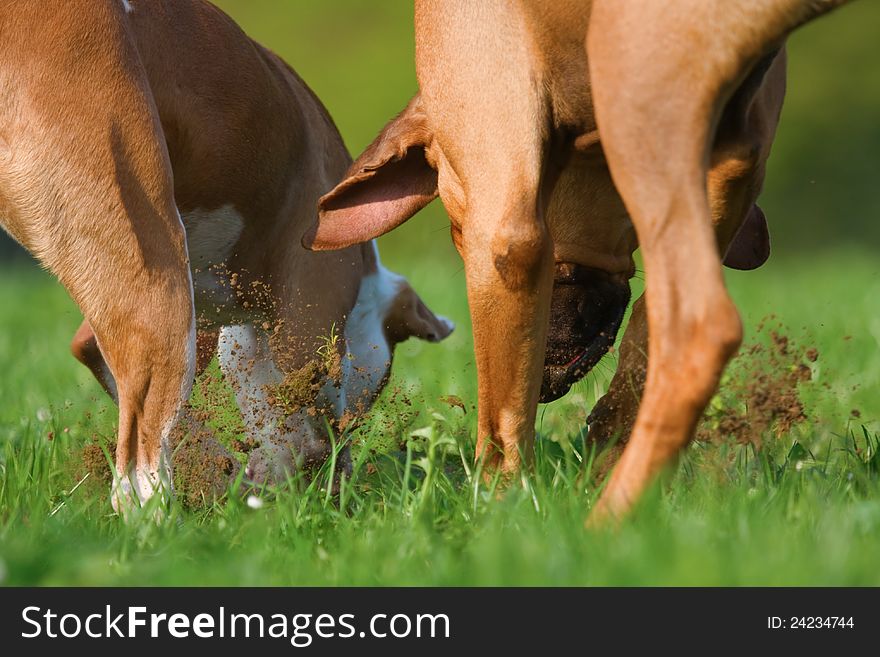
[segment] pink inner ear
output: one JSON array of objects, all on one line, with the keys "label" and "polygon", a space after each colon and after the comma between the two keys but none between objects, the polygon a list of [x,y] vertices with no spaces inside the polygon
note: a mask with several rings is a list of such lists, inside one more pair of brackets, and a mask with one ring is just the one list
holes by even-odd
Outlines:
[{"label": "pink inner ear", "polygon": [[437,197],[437,173],[427,164],[422,148],[409,149],[403,158],[388,162],[374,170],[367,170],[350,177],[320,200],[318,229],[304,238],[304,245],[314,250],[339,249],[375,238],[397,227]]},{"label": "pink inner ear", "polygon": [[730,244],[724,258],[724,265],[731,268],[741,270],[750,270],[758,268],[766,262],[770,254],[770,237],[765,215],[758,205],[754,205]]}]

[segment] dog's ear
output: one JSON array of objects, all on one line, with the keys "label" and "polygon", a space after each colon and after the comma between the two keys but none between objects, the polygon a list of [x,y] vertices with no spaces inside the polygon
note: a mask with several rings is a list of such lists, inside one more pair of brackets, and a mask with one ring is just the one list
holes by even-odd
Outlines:
[{"label": "dog's ear", "polygon": [[750,211],[728,248],[723,261],[725,266],[740,270],[750,270],[758,268],[766,262],[770,254],[770,237],[765,215],[756,203]]},{"label": "dog's ear", "polygon": [[392,346],[409,338],[414,337],[431,342],[437,342],[441,341],[450,335],[455,327],[454,323],[445,317],[439,316],[432,312],[408,283],[403,283],[389,308],[386,316],[384,325],[386,336]]},{"label": "dog's ear", "polygon": [[437,173],[426,161],[425,149],[432,138],[417,94],[402,113],[390,122],[376,139],[351,166],[345,179],[319,201],[318,223],[303,237],[303,245],[313,250],[338,249],[375,238],[397,227],[437,197]]}]

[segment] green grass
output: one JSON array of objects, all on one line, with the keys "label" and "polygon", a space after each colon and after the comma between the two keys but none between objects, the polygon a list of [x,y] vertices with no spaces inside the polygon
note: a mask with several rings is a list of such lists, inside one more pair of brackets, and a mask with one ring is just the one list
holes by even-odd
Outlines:
[{"label": "green grass", "polygon": [[[448,222],[438,202],[379,242],[385,264],[407,276],[431,308],[454,319],[459,329],[441,346],[409,341],[398,349],[390,388],[358,434],[358,466],[338,505],[327,496],[321,476],[310,489],[302,481],[256,510],[238,500],[197,511],[174,507],[167,523],[122,522],[111,514],[106,487],[90,478],[73,491],[82,474],[79,452],[86,443],[113,441],[117,411],[85,369],[70,357],[67,346],[81,316],[52,277],[24,267],[0,267],[0,584],[170,585],[201,584],[547,584],[699,584],[814,585],[880,584],[880,495],[875,447],[880,417],[880,314],[880,262],[870,248],[880,232],[877,195],[880,87],[872,83],[880,44],[874,35],[879,3],[859,2],[799,32],[791,41],[789,93],[762,200],[773,231],[776,254],[761,271],[729,274],[730,285],[743,313],[750,343],[761,320],[772,313],[800,345],[818,347],[821,357],[811,365],[813,380],[800,388],[809,419],[780,436],[765,435],[761,451],[723,441],[693,445],[680,464],[617,531],[586,531],[582,525],[597,491],[581,436],[588,411],[611,377],[612,363],[604,363],[567,397],[540,410],[538,450],[534,471],[500,498],[479,484],[469,470],[475,419],[475,376],[462,268],[448,236]],[[327,105],[352,152],[360,152],[415,91],[411,3],[362,0],[281,3],[276,0],[220,0],[220,4],[252,35],[289,60]],[[215,411],[219,425],[235,427],[235,416],[227,403]],[[730,387],[719,399],[728,405],[741,402]],[[466,412],[443,401],[450,394],[463,399]]]},{"label": "green grass", "polygon": [[[535,467],[518,485],[497,496],[470,470],[474,422],[474,370],[460,274],[440,261],[397,262],[436,308],[460,322],[456,334],[441,346],[410,342],[399,348],[389,392],[359,432],[355,474],[337,501],[326,494],[326,477],[297,482],[256,510],[236,498],[195,511],[173,506],[167,522],[124,522],[112,515],[106,488],[89,481],[71,493],[82,472],[77,453],[85,442],[114,434],[115,409],[66,348],[80,316],[61,288],[47,275],[32,270],[6,269],[0,295],[0,473],[0,573],[5,584],[170,585],[742,585],[880,585],[880,484],[876,432],[880,328],[872,302],[880,291],[880,265],[868,252],[848,251],[807,259],[778,258],[757,272],[728,276],[752,339],[759,320],[772,312],[799,344],[818,346],[812,381],[801,389],[809,420],[778,437],[768,432],[761,450],[723,440],[693,445],[677,468],[650,492],[638,511],[617,530],[586,531],[583,523],[598,488],[588,473],[592,456],[581,439],[585,415],[611,370],[605,365],[565,398],[541,410]],[[451,393],[464,399],[467,413],[440,400]]]}]

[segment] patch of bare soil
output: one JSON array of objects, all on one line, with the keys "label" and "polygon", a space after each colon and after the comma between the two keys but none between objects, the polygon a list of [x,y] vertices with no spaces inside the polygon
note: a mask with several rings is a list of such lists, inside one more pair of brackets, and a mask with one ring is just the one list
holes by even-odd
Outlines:
[{"label": "patch of bare soil", "polygon": [[[175,494],[184,505],[190,508],[197,508],[211,503],[225,494],[231,481],[236,477],[241,466],[231,453],[218,442],[213,432],[197,417],[200,413],[188,408],[187,412],[170,437]],[[79,462],[74,475],[77,480],[89,474],[89,488],[99,495],[106,495],[113,480],[113,471],[104,449],[113,460],[114,448],[110,441],[96,437],[81,448],[78,460],[74,455],[74,462]]]},{"label": "patch of bare soil", "polygon": [[241,466],[237,460],[220,444],[211,430],[194,414],[188,413],[173,431],[170,439],[173,456],[172,460],[175,494],[184,505],[190,508],[197,508],[211,503],[225,494],[231,481],[236,477]]}]

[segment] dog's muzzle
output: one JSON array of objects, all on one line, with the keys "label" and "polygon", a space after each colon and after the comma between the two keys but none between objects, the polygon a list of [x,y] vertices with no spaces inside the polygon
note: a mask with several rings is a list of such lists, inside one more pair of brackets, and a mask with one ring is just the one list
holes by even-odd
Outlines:
[{"label": "dog's muzzle", "polygon": [[551,303],[550,320],[540,401],[546,403],[557,399],[567,393],[572,385],[588,373],[613,345],[631,295],[628,281],[617,275],[571,263],[558,263],[556,267]]}]

